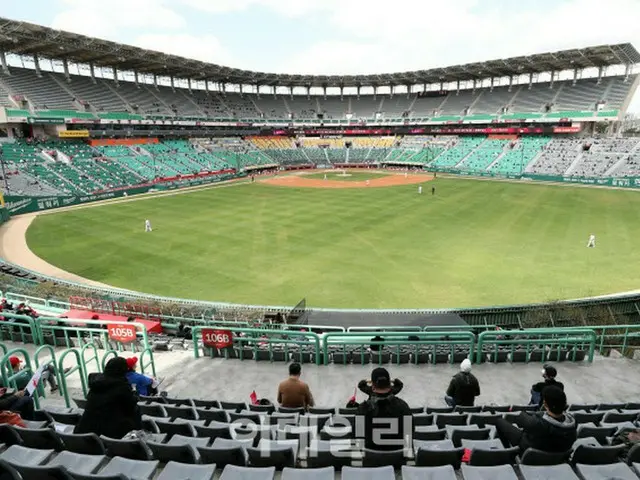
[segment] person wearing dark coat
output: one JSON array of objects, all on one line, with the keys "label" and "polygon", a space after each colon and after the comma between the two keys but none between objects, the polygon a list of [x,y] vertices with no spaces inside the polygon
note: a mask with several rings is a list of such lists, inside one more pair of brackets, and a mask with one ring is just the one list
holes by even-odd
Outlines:
[{"label": "person wearing dark coat", "polygon": [[505,419],[497,419],[496,426],[498,435],[505,446],[519,446],[522,453],[528,448],[533,448],[552,453],[569,452],[577,438],[577,425],[575,419],[566,411],[567,405],[566,395],[559,387],[549,386],[542,391],[544,412],[531,413],[523,412],[515,419],[515,426]]},{"label": "person wearing dark coat", "polygon": [[474,406],[475,397],[480,395],[480,388],[478,380],[471,372],[472,365],[469,359],[466,359],[461,362],[460,369],[461,371],[454,376],[451,380],[445,396],[445,401],[450,407],[463,406]]},{"label": "person wearing dark coat", "polygon": [[556,368],[549,364],[545,364],[542,371],[542,374],[544,381],[534,384],[531,389],[531,397],[530,404],[542,407],[542,393],[545,388],[551,386],[555,386],[564,391],[564,385],[560,382],[556,381],[557,372]]},{"label": "person wearing dark coat", "polygon": [[[362,379],[358,384],[358,389],[362,392],[368,396],[371,396],[373,392],[372,384],[370,380]],[[399,379],[394,379],[391,383],[391,394],[396,395],[402,391],[403,387],[403,382]]]},{"label": "person wearing dark coat", "polygon": [[412,416],[410,408],[405,401],[395,396],[388,370],[380,367],[373,370],[371,376],[371,397],[359,405],[356,414],[356,437],[364,436],[365,448],[376,450],[399,450],[405,448],[405,436],[412,432]]},{"label": "person wearing dark coat", "polygon": [[116,439],[122,439],[129,432],[142,429],[142,421],[140,412],[137,404],[138,398],[132,390],[126,377],[128,366],[124,357],[117,357],[110,360],[105,367],[103,374],[89,374],[89,390],[86,407],[79,423],[74,430],[75,434],[88,433],[93,433]]}]

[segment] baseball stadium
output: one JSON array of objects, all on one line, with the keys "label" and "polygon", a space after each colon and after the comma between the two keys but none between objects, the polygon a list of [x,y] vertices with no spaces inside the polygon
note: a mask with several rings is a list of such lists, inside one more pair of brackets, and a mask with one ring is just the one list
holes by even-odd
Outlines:
[{"label": "baseball stadium", "polygon": [[[309,480],[637,478],[640,473],[640,413],[640,272],[640,139],[624,129],[639,82],[640,54],[631,43],[605,44],[405,72],[365,75],[277,74],[234,68],[0,17],[0,296],[0,479],[262,479]],[[409,447],[374,448],[367,427],[370,402],[395,405],[401,397],[412,419]],[[128,386],[122,396],[134,398],[136,426],[117,431],[127,415],[104,400],[119,389],[113,371],[126,361]],[[526,429],[531,421],[549,422],[572,441],[555,448],[557,437],[536,442]],[[314,395],[300,404],[286,400],[285,382],[300,382],[300,369]],[[456,389],[475,374],[483,386],[468,401]],[[543,369],[543,387],[527,391]],[[363,437],[356,430],[360,415],[365,415]],[[345,449],[327,446],[345,440]],[[256,429],[246,437],[247,421]]]}]

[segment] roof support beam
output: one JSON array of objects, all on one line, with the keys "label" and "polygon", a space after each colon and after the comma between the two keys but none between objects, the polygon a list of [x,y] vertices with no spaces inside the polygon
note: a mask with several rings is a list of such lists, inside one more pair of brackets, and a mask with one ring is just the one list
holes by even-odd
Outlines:
[{"label": "roof support beam", "polygon": [[35,66],[35,70],[38,77],[42,77],[41,73],[39,61],[39,58],[37,54],[34,54],[33,57],[34,64]]},{"label": "roof support beam", "polygon": [[118,85],[119,87],[118,71],[117,67],[113,67],[112,69],[113,71],[114,81],[117,87]]},{"label": "roof support beam", "polygon": [[139,76],[137,71],[134,71],[134,82],[137,87],[139,84]]},{"label": "roof support beam", "polygon": [[0,51],[0,63],[2,67],[2,71],[6,74],[10,74],[6,60],[6,56],[4,51]]},{"label": "roof support beam", "polygon": [[68,61],[65,57],[62,61],[63,65],[64,74],[67,81],[70,81],[70,77],[69,70]]},{"label": "roof support beam", "polygon": [[95,67],[93,63],[89,63],[90,76],[93,84],[96,84],[95,71]]}]

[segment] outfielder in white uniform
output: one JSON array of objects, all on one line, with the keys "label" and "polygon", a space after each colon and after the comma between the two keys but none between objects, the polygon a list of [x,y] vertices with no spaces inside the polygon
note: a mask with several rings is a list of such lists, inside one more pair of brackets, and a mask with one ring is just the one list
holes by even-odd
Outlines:
[{"label": "outfielder in white uniform", "polygon": [[147,218],[147,220],[145,220],[145,232],[152,232],[152,227],[150,222]]},{"label": "outfielder in white uniform", "polygon": [[587,247],[590,248],[595,248],[596,244],[596,238],[594,234],[591,234],[588,241]]},{"label": "outfielder in white uniform", "polygon": [[422,186],[419,186],[418,191],[419,194],[422,194],[422,190],[423,190]]}]

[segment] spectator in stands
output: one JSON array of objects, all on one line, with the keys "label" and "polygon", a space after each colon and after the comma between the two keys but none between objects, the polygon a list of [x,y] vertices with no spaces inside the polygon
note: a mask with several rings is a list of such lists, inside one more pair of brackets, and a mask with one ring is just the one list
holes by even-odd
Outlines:
[{"label": "spectator in stands", "polygon": [[126,361],[128,369],[126,376],[127,380],[131,386],[135,388],[138,395],[148,396],[157,394],[157,389],[153,386],[157,384],[154,379],[150,377],[136,372],[135,369],[138,362],[138,357],[128,357]]},{"label": "spectator in stands", "polygon": [[[18,375],[17,384],[18,389],[25,389],[34,372],[26,368],[22,368],[22,361],[16,356],[11,356],[9,359],[14,375]],[[41,375],[40,381],[49,383],[51,394],[58,390],[55,366],[50,362],[44,369]]]},{"label": "spectator in stands", "polygon": [[6,298],[3,298],[1,303],[0,306],[1,310],[4,311],[9,311],[14,309],[12,308],[14,308],[12,303],[8,302]]},{"label": "spectator in stands", "polygon": [[277,398],[278,403],[283,407],[290,408],[308,408],[314,406],[314,400],[308,385],[300,380],[301,370],[301,365],[298,363],[293,363],[289,365],[289,378],[280,383],[278,387]]},{"label": "spectator in stands", "polygon": [[126,377],[128,370],[127,362],[122,356],[110,359],[102,374],[94,373],[89,375],[89,393],[87,397],[87,404],[79,424],[75,428],[74,433],[93,433],[117,439],[121,439],[129,432],[142,429],[142,421],[140,412],[137,405],[138,397],[132,390]]},{"label": "spectator in stands", "polygon": [[543,406],[545,411],[532,414],[523,411],[516,419],[515,426],[505,419],[499,419],[496,424],[497,431],[500,438],[505,446],[519,446],[523,453],[528,447],[550,452],[564,452],[570,450],[577,437],[577,426],[575,420],[570,414],[565,412],[567,405],[566,395],[561,389],[555,386],[549,386],[543,389]]},{"label": "spectator in stands", "polygon": [[[358,389],[366,395],[371,396],[373,392],[372,388],[372,384],[371,380],[362,379],[358,384]],[[395,378],[391,383],[391,390],[394,395],[397,395],[403,388],[403,382],[399,379]]]},{"label": "spectator in stands", "polygon": [[384,338],[379,335],[377,335],[371,338],[371,342],[373,342],[370,346],[370,351],[375,352],[381,351],[384,347],[383,345],[375,344],[375,342],[383,342]]},{"label": "spectator in stands", "polygon": [[474,406],[475,397],[480,395],[480,389],[478,380],[471,372],[472,365],[469,359],[464,359],[460,365],[460,372],[455,375],[451,380],[445,396],[445,401],[450,407],[463,406]]},{"label": "spectator in stands", "polygon": [[406,402],[395,396],[392,390],[392,384],[389,373],[386,369],[381,367],[373,370],[371,376],[371,397],[358,406],[356,421],[356,436],[361,437],[364,433],[365,448],[377,450],[399,450],[404,448],[405,434],[412,432],[412,416],[410,408]]},{"label": "spectator in stands", "polygon": [[20,390],[14,394],[3,396],[0,400],[0,411],[11,411],[19,414],[22,419],[29,420],[35,420],[34,414],[35,410],[33,398],[27,395],[24,390]]},{"label": "spectator in stands", "polygon": [[542,394],[544,389],[550,386],[554,386],[564,391],[564,385],[560,382],[556,381],[557,372],[556,368],[549,364],[545,364],[542,371],[542,374],[544,381],[534,384],[531,389],[531,398],[529,403],[532,405],[537,405],[542,407]]}]

